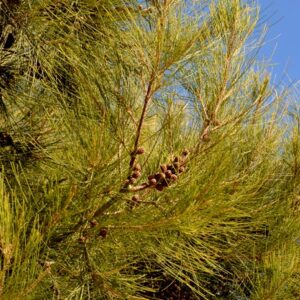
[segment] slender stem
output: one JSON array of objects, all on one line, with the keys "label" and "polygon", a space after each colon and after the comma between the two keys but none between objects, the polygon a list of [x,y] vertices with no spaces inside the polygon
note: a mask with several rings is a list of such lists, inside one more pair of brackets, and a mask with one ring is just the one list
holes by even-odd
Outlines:
[{"label": "slender stem", "polygon": [[118,198],[118,196],[117,196],[110,198],[110,200],[97,209],[95,213],[93,215],[92,219],[95,218],[96,218],[104,214],[104,212],[114,204]]},{"label": "slender stem", "polygon": [[163,72],[162,73],[162,69],[159,73],[159,69],[161,58],[162,43],[164,39],[164,30],[166,18],[165,13],[166,15],[166,11],[168,4],[166,0],[164,3],[164,9],[157,21],[157,37],[158,37],[156,46],[156,50],[155,61],[152,72],[149,82],[144,100],[143,110],[142,111],[135,137],[134,149],[131,155],[130,166],[130,170],[134,165],[136,157],[136,152],[138,148],[142,128],[146,113],[149,103],[153,94],[155,84],[157,76],[161,77]]},{"label": "slender stem", "polygon": [[[143,109],[141,114],[136,132],[134,144],[134,148],[131,154],[130,164],[129,173],[133,167],[135,162],[143,125],[148,107],[155,89],[155,85],[158,74],[159,65],[161,57],[161,43],[163,39],[163,34],[165,18],[164,14],[158,19],[158,29],[157,33],[159,38],[157,43],[155,64],[152,71],[144,99]],[[104,212],[112,206],[119,198],[119,194],[113,197],[107,202],[100,206],[92,216],[92,218],[96,218],[104,214]],[[125,184],[120,188],[119,193],[139,191],[144,190],[150,186],[147,184],[143,184],[140,186],[133,188],[128,188],[128,184]],[[76,225],[80,227],[82,222],[80,222]]]},{"label": "slender stem", "polygon": [[153,93],[153,89],[154,79],[155,78],[154,74],[152,74],[148,86],[144,101],[143,109],[141,115],[136,133],[135,141],[134,144],[134,148],[132,154],[131,153],[130,168],[134,167],[133,166],[136,158],[136,152],[138,148],[141,132],[147,109],[149,103],[151,99]]}]

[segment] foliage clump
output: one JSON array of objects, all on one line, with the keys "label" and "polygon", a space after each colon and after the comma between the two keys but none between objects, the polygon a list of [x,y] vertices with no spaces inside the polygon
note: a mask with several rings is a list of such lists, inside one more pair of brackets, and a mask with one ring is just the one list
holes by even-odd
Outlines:
[{"label": "foliage clump", "polygon": [[1,0],[0,8],[0,299],[284,299],[299,299],[300,253],[299,243],[300,221],[300,125],[299,102],[292,104],[292,95],[285,90],[274,89],[265,68],[255,58],[261,40],[255,31],[259,22],[259,10],[254,2],[237,0],[208,1],[148,0],[103,0],[15,1]]}]

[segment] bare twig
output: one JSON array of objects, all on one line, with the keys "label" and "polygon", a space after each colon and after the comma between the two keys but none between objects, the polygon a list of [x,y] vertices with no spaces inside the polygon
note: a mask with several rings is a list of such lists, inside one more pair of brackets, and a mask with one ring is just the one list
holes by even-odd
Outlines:
[{"label": "bare twig", "polygon": [[148,85],[147,90],[144,101],[143,109],[141,115],[136,133],[135,141],[134,144],[134,148],[131,154],[130,167],[131,169],[134,165],[135,159],[136,159],[137,151],[139,144],[140,137],[143,124],[145,117],[146,112],[150,101],[153,94],[153,87],[155,80],[155,74],[153,73],[151,77]]}]

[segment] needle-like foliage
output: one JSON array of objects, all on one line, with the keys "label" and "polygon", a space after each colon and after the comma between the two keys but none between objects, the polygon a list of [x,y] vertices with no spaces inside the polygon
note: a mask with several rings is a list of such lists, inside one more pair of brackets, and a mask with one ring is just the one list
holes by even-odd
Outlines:
[{"label": "needle-like foliage", "polygon": [[258,33],[259,9],[254,1],[230,0],[203,0],[193,1],[171,0],[100,0],[0,0],[0,295],[1,299],[283,299],[299,299],[300,259],[300,123],[299,100],[293,103],[293,94],[271,85],[271,76],[255,58],[262,40]]}]

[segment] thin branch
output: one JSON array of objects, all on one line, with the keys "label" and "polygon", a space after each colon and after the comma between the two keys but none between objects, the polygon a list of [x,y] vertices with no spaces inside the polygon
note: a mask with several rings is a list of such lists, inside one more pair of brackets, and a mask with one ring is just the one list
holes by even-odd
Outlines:
[{"label": "thin branch", "polygon": [[146,112],[150,101],[153,94],[153,87],[155,79],[155,78],[154,71],[150,79],[145,97],[144,102],[143,109],[141,115],[136,133],[136,136],[134,144],[134,149],[132,153],[131,154],[130,167],[131,169],[134,165],[135,159],[136,159],[137,151],[141,134],[142,127],[144,122]]}]

